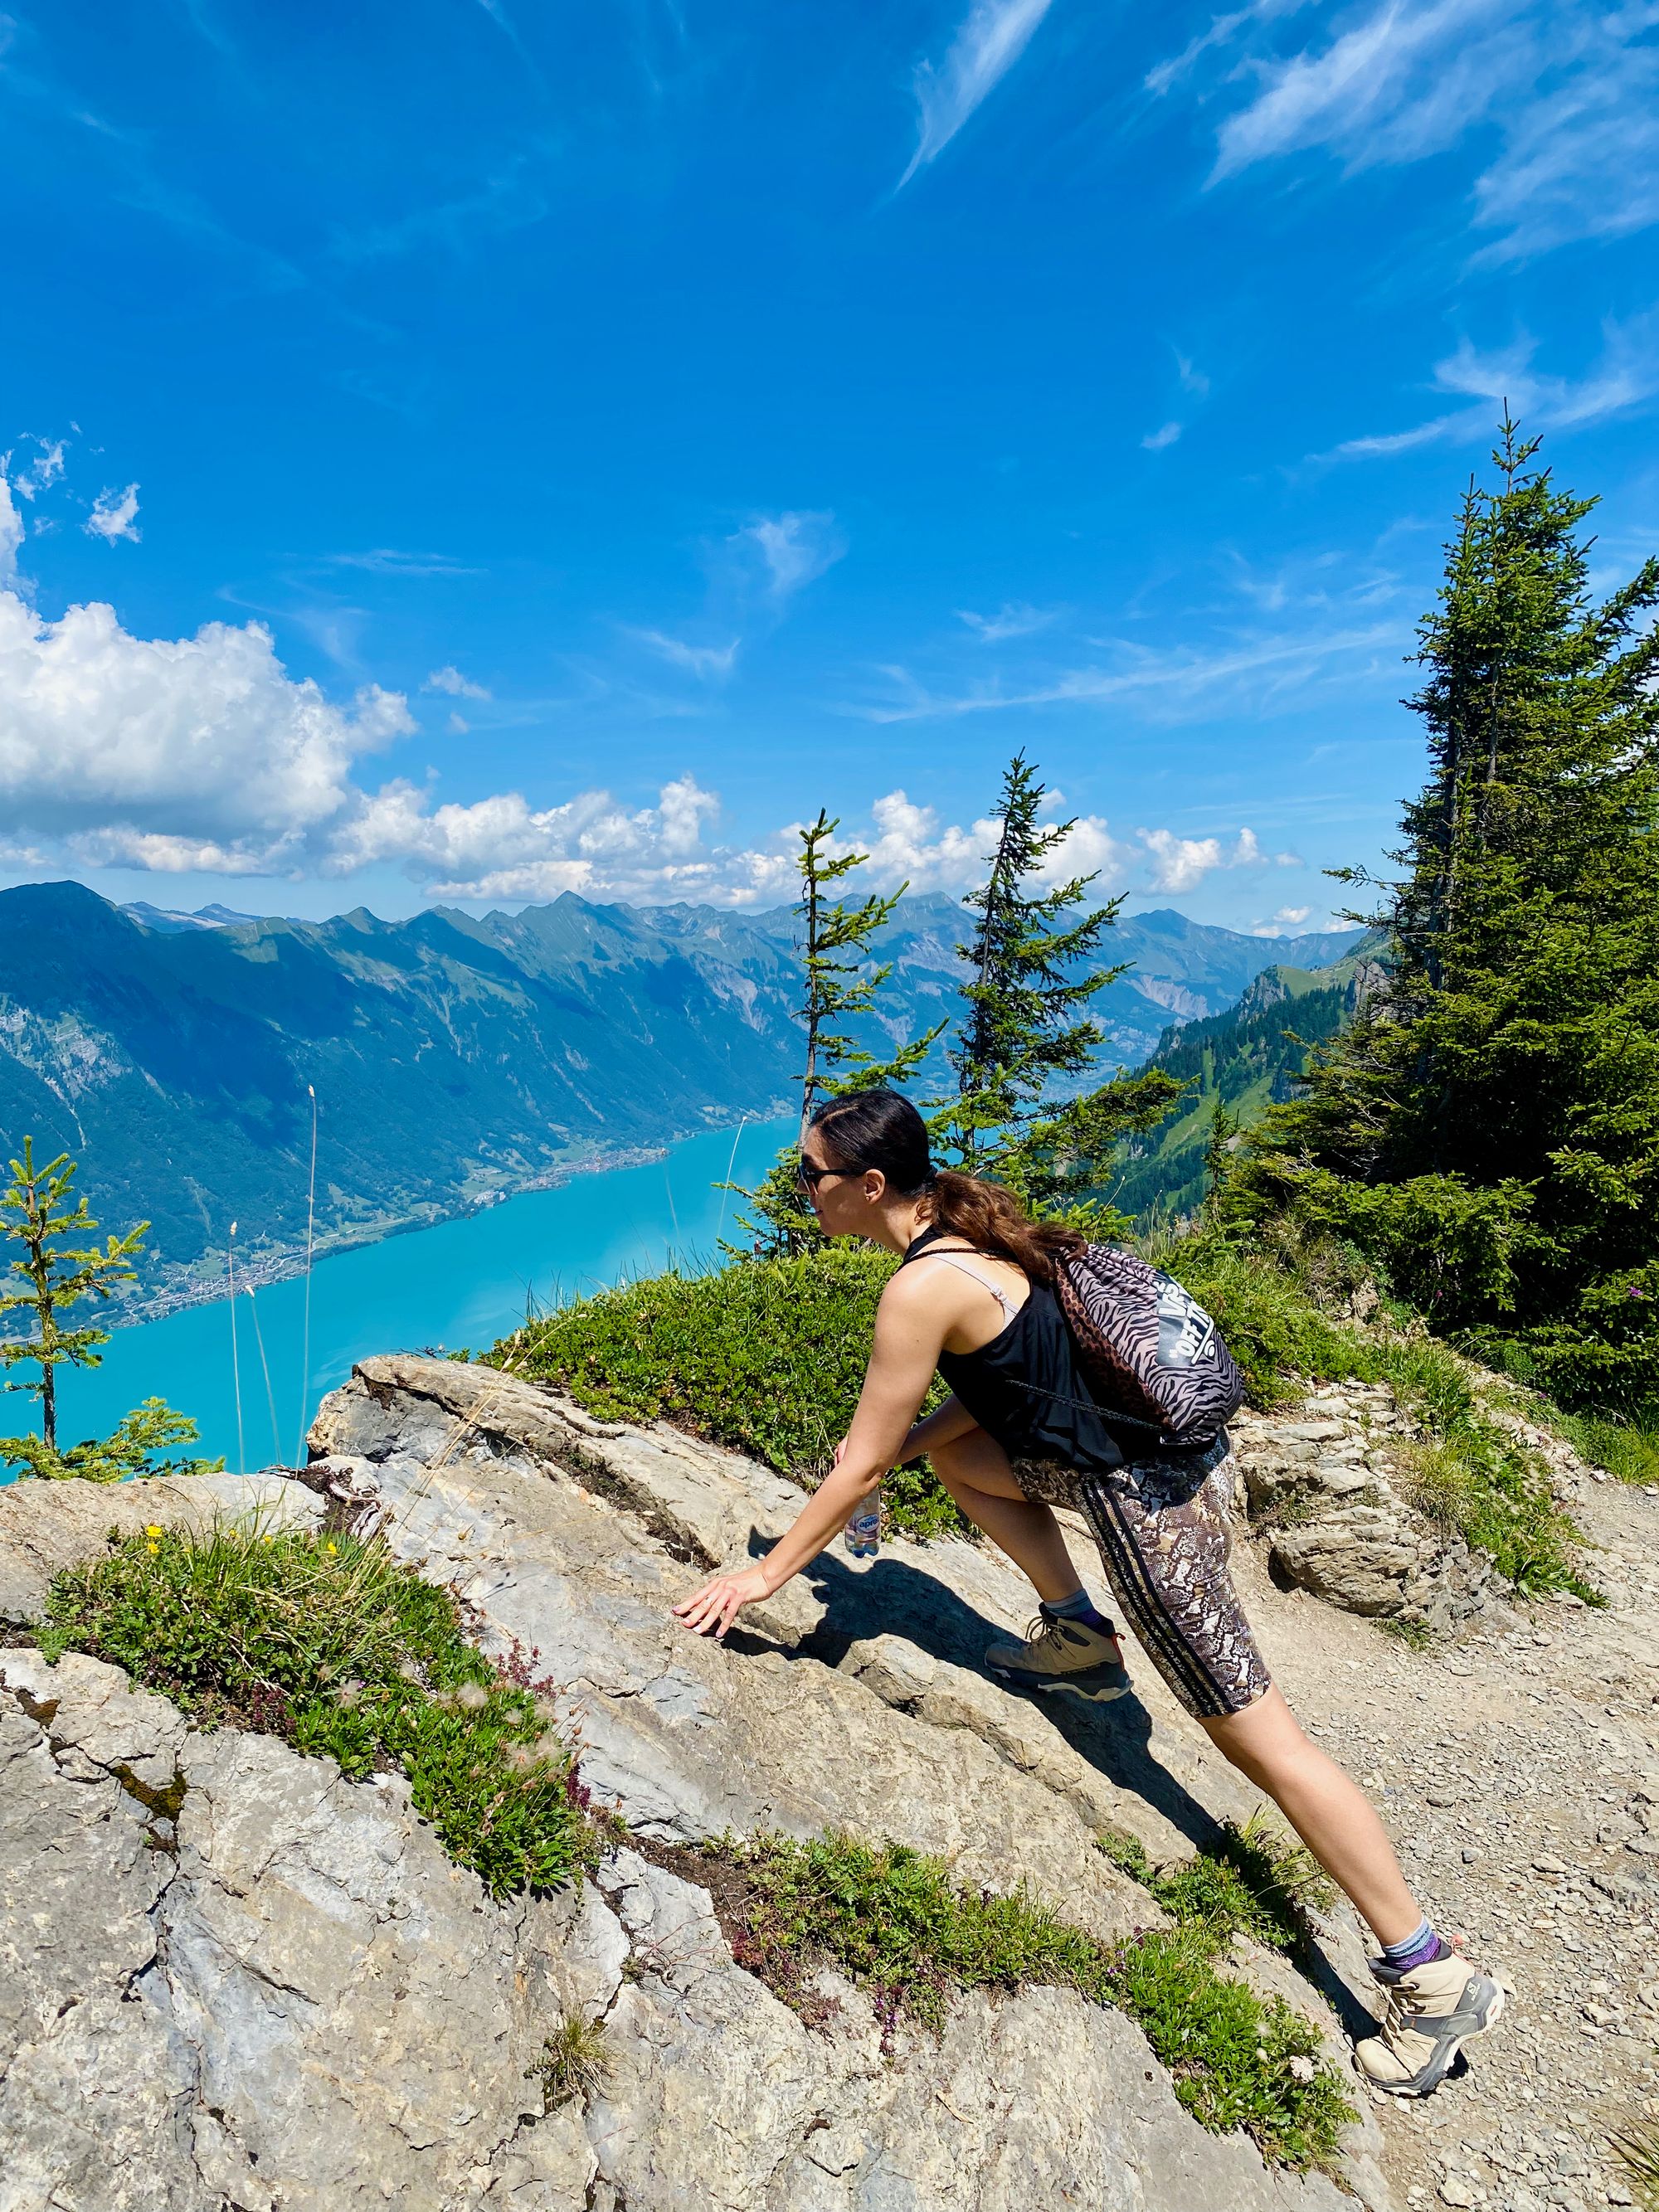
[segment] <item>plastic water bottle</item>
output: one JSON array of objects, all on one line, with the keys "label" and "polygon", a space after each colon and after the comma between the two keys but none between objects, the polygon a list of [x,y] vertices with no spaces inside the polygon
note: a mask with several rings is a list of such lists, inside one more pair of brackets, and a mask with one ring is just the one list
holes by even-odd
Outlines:
[{"label": "plastic water bottle", "polygon": [[844,1540],[847,1550],[854,1558],[873,1558],[879,1549],[881,1518],[881,1493],[878,1486],[860,1506],[846,1524]]}]

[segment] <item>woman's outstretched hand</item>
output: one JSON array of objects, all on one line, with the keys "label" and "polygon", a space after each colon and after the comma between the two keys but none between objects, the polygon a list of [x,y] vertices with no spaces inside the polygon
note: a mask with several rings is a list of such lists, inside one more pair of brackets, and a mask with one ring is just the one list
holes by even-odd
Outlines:
[{"label": "woman's outstretched hand", "polygon": [[689,1628],[700,1634],[711,1634],[722,1640],[741,1607],[772,1594],[761,1566],[757,1565],[736,1573],[715,1576],[691,1595],[674,1606],[672,1611]]}]

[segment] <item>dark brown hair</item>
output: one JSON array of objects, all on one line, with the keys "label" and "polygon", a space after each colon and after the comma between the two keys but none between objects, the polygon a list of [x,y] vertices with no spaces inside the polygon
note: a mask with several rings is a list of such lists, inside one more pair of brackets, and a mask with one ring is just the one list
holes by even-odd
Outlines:
[{"label": "dark brown hair", "polygon": [[1077,1231],[1031,1220],[1012,1194],[998,1183],[951,1169],[936,1169],[932,1163],[926,1127],[913,1103],[893,1091],[872,1089],[829,1100],[816,1109],[810,1123],[823,1137],[829,1165],[881,1170],[896,1194],[921,1202],[933,1223],[982,1253],[1009,1261],[1037,1283],[1052,1283],[1056,1259],[1083,1248],[1086,1241]]}]

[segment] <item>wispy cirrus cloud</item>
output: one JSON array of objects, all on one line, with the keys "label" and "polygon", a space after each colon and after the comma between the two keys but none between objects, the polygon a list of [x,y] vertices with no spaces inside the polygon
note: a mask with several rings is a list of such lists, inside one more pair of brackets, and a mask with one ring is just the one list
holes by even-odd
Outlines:
[{"label": "wispy cirrus cloud", "polygon": [[1352,173],[1377,165],[1409,163],[1449,149],[1479,127],[1498,136],[1497,151],[1483,155],[1467,209],[1472,227],[1494,234],[1475,250],[1478,260],[1517,260],[1576,239],[1627,234],[1659,220],[1659,51],[1650,37],[1659,17],[1651,0],[1587,9],[1576,0],[1389,0],[1348,9],[1331,33],[1286,51],[1274,27],[1303,11],[1297,0],[1265,0],[1221,16],[1146,79],[1157,96],[1204,76],[1207,96],[1228,106],[1218,131],[1212,185],[1260,163],[1320,150]]},{"label": "wispy cirrus cloud", "polygon": [[1509,346],[1484,352],[1466,337],[1432,371],[1432,388],[1443,394],[1468,398],[1473,404],[1443,410],[1401,430],[1356,436],[1340,443],[1324,459],[1382,459],[1428,445],[1492,439],[1499,410],[1506,404],[1528,434],[1580,427],[1640,408],[1659,395],[1659,308],[1627,322],[1604,325],[1601,356],[1583,376],[1575,379],[1544,374],[1532,367],[1537,341],[1524,337]]},{"label": "wispy cirrus cloud", "polygon": [[757,566],[768,596],[775,603],[786,602],[842,557],[847,548],[830,512],[788,510],[772,515],[759,515],[729,537],[726,544],[738,555],[740,564]]},{"label": "wispy cirrus cloud", "polygon": [[627,633],[668,663],[705,680],[729,676],[736,664],[741,641],[735,637],[722,646],[698,645],[658,629],[630,628]]},{"label": "wispy cirrus cloud", "polygon": [[360,552],[343,552],[326,556],[325,566],[357,569],[374,574],[404,577],[469,576],[483,573],[441,553],[427,551],[406,551],[386,546]]},{"label": "wispy cirrus cloud", "polygon": [[996,644],[1032,635],[1051,625],[1063,611],[1057,609],[1043,610],[1024,602],[1005,602],[994,615],[986,616],[967,609],[956,610],[957,616],[983,643]]},{"label": "wispy cirrus cloud", "polygon": [[919,112],[917,145],[898,186],[901,191],[921,167],[933,161],[956,135],[1024,52],[1048,11],[1051,0],[975,0],[957,28],[948,48],[939,63],[925,60],[915,69],[915,85]]},{"label": "wispy cirrus cloud", "polygon": [[1344,664],[1364,663],[1408,643],[1408,633],[1397,624],[1376,623],[1361,627],[1316,626],[1304,632],[1242,637],[1205,650],[1182,647],[1163,653],[1123,641],[1109,641],[1112,659],[1107,664],[1057,671],[1018,687],[982,681],[956,688],[930,689],[903,666],[890,665],[882,671],[889,687],[887,697],[849,707],[847,710],[878,724],[951,719],[1013,709],[1087,705],[1127,699],[1139,700],[1144,711],[1174,715],[1210,707],[1219,696],[1268,705],[1330,676]]}]

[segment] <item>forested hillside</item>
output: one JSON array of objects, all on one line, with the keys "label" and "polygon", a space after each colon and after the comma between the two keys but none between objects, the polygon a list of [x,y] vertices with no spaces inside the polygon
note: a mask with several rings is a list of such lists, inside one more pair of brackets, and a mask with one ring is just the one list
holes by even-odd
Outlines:
[{"label": "forested hillside", "polygon": [[1221,1014],[1167,1029],[1148,1063],[1189,1086],[1178,1108],[1153,1132],[1126,1140],[1109,1193],[1115,1203],[1146,1229],[1190,1217],[1200,1208],[1212,1177],[1206,1158],[1219,1108],[1229,1132],[1249,1128],[1273,1105],[1294,1097],[1311,1048],[1334,1040],[1381,981],[1382,939],[1374,933],[1341,960],[1318,969],[1274,964],[1249,983],[1236,1006]]}]

